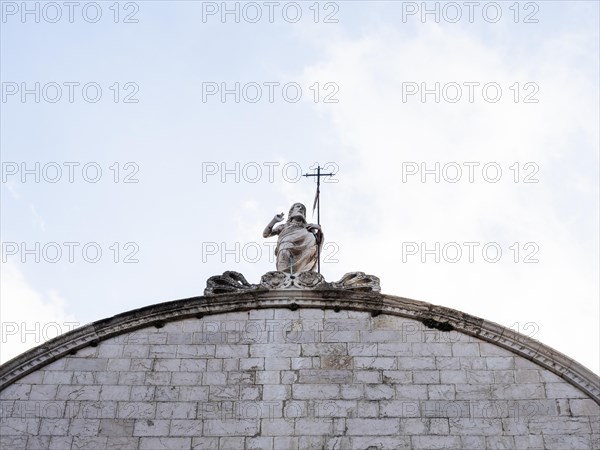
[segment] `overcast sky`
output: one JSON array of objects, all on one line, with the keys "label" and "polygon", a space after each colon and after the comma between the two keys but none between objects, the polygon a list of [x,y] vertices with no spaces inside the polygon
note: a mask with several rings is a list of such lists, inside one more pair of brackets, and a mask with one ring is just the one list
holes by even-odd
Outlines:
[{"label": "overcast sky", "polygon": [[63,3],[3,2],[1,30],[2,266],[1,283],[2,362],[68,329],[133,309],[165,301],[202,295],[208,277],[229,270],[241,271],[252,284],[274,267],[273,239],[262,239],[262,230],[272,217],[299,201],[311,210],[315,183],[299,176],[320,164],[337,175],[322,185],[321,223],[326,237],[321,271],[328,281],[339,280],[345,272],[360,271],[380,276],[383,293],[427,301],[494,321],[542,341],[599,373],[599,31],[599,3],[586,1],[516,2],[429,2],[227,2],[192,2],[82,2],[71,8]]}]

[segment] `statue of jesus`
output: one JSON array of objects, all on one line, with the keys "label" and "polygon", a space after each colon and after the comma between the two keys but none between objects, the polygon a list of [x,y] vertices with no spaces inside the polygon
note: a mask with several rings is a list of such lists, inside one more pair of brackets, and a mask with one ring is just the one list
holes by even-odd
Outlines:
[{"label": "statue of jesus", "polygon": [[306,222],[306,207],[300,203],[294,203],[290,209],[286,223],[275,226],[275,224],[284,220],[284,213],[276,214],[263,231],[263,237],[267,238],[275,235],[279,235],[275,251],[277,271],[292,273],[297,273],[307,271],[316,271],[318,257],[323,241],[323,234],[320,226],[316,224],[310,224]]}]

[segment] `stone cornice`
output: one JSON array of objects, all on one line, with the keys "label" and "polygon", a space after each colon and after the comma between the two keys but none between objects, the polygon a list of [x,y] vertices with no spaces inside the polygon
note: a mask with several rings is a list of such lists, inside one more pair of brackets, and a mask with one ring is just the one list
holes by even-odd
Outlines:
[{"label": "stone cornice", "polygon": [[279,290],[258,289],[244,292],[196,297],[156,304],[127,312],[83,326],[49,341],[14,358],[0,367],[0,390],[22,377],[62,357],[67,356],[86,346],[96,346],[102,340],[153,325],[160,327],[166,322],[195,317],[256,309],[275,308],[310,308],[363,311],[376,315],[385,314],[403,317],[420,321],[426,326],[444,331],[455,330],[499,346],[527,359],[552,372],[587,394],[600,405],[600,377],[572,359],[553,349],[535,340],[492,322],[452,309],[423,302],[369,291],[340,289],[291,289]]}]

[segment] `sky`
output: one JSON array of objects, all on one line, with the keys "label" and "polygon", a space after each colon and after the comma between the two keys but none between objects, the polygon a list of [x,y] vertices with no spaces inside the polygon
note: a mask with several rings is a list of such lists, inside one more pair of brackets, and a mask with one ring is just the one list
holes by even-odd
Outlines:
[{"label": "sky", "polygon": [[81,325],[154,303],[202,295],[208,277],[232,270],[242,273],[250,283],[258,283],[262,274],[275,269],[274,238],[263,239],[262,231],[270,220],[296,202],[307,204],[309,222],[318,221],[312,210],[315,181],[302,176],[319,166],[335,174],[321,183],[321,224],[325,237],[321,267],[326,281],[337,281],[347,272],[361,271],[380,277],[383,293],[439,304],[490,320],[539,340],[600,374],[599,241],[599,2],[589,1],[491,2],[290,2],[103,1],[97,2],[1,2],[1,219],[0,362]]}]

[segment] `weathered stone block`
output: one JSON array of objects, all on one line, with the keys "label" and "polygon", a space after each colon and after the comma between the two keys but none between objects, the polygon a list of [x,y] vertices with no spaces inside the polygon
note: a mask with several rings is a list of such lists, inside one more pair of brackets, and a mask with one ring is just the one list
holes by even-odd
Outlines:
[{"label": "weathered stone block", "polygon": [[523,369],[518,369],[514,371],[515,383],[539,383],[540,379],[539,370]]},{"label": "weathered stone block", "polygon": [[[250,357],[300,357],[300,344],[289,344],[254,344],[250,346]],[[308,344],[301,344],[304,345],[310,345]]]},{"label": "weathered stone block", "polygon": [[101,387],[102,388],[99,394],[99,400],[128,400],[130,397],[131,386],[106,385]]},{"label": "weathered stone block", "polygon": [[53,419],[46,418],[42,418],[40,424],[39,435],[46,436],[64,436],[68,435],[70,424],[70,419],[64,418],[65,419],[51,418]]},{"label": "weathered stone block", "polygon": [[481,357],[459,357],[460,369],[467,370],[488,370],[486,363],[486,359]]},{"label": "weathered stone block", "polygon": [[416,384],[440,384],[440,376],[439,371],[435,370],[418,370],[413,372],[413,382]]},{"label": "weathered stone block", "polygon": [[156,404],[147,402],[119,402],[117,406],[117,418],[122,419],[151,419],[155,418]]},{"label": "weathered stone block", "polygon": [[133,435],[136,436],[168,436],[169,434],[170,420],[143,419],[137,419],[134,424]]},{"label": "weathered stone block", "polygon": [[280,371],[276,370],[256,372],[256,384],[270,384],[272,385],[280,383]]},{"label": "weathered stone block", "polygon": [[138,448],[140,440],[140,437],[112,437],[107,437],[105,450],[120,450],[127,449]]},{"label": "weathered stone block", "polygon": [[253,436],[257,434],[260,424],[258,421],[238,420],[206,420],[204,423],[204,435],[209,436]]},{"label": "weathered stone block", "polygon": [[101,436],[105,436],[114,437],[121,436],[128,437],[133,435],[134,419],[101,419],[100,421],[98,434]]},{"label": "weathered stone block", "polygon": [[417,356],[452,356],[452,344],[448,343],[412,343],[412,355]]},{"label": "weathered stone block", "polygon": [[386,385],[380,384],[366,384],[365,387],[365,396],[367,400],[386,400],[394,398],[395,394],[395,390],[393,386]]},{"label": "weathered stone block", "polygon": [[397,358],[398,364],[398,369],[403,370],[436,370],[436,358],[432,357],[422,356],[402,356]]},{"label": "weathered stone block", "polygon": [[[131,386],[131,391],[130,395],[129,400],[134,401],[149,401],[153,399],[155,391],[155,386]],[[174,377],[177,374],[173,374]]]},{"label": "weathered stone block", "polygon": [[589,418],[585,417],[575,417],[571,418],[563,417],[559,417],[555,418],[546,418],[530,421],[529,428],[533,434],[537,434],[542,433],[546,435],[555,435],[562,434],[566,435],[585,434],[591,434],[592,430],[590,425]]},{"label": "weathered stone block", "polygon": [[56,399],[59,400],[98,400],[101,388],[101,386],[95,385],[60,385],[57,392]]},{"label": "weathered stone block", "polygon": [[341,391],[341,399],[357,399],[364,398],[364,385],[348,384],[340,385]]},{"label": "weathered stone block", "polygon": [[368,417],[372,418],[375,417],[379,417],[380,412],[379,411],[380,402],[376,401],[359,401],[357,404],[357,417]]},{"label": "weathered stone block", "polygon": [[299,384],[293,386],[292,393],[293,398],[302,400],[305,399],[314,399],[316,400],[325,398],[330,399],[337,398],[340,394],[340,389],[339,385],[333,384]]},{"label": "weathered stone block", "polygon": [[486,436],[461,436],[461,448],[467,450],[479,450],[487,448],[497,448],[495,447],[486,447]]},{"label": "weathered stone block", "polygon": [[114,344],[102,343],[99,347],[98,352],[98,356],[104,358],[120,358],[123,353],[123,345],[119,344]]},{"label": "weathered stone block", "polygon": [[50,442],[51,436],[29,436],[27,440],[27,450],[44,450],[48,449]]},{"label": "weathered stone block", "polygon": [[263,400],[285,400],[290,398],[291,392],[291,387],[288,385],[271,385],[265,384],[263,387]]},{"label": "weathered stone block", "polygon": [[[126,344],[123,349],[123,358],[146,358],[149,356],[149,352],[150,348],[147,344]],[[87,367],[81,367],[84,371]],[[72,367],[75,369],[80,368],[78,367]],[[102,370],[102,368],[98,368],[100,369],[95,370]]]},{"label": "weathered stone block", "polygon": [[416,450],[425,449],[429,450],[440,449],[454,449],[461,448],[461,442],[460,437],[456,436],[423,436],[417,435],[411,437],[412,448]]},{"label": "weathered stone block", "polygon": [[237,345],[217,344],[215,347],[215,357],[220,358],[244,358],[249,356],[249,349],[248,345]]},{"label": "weathered stone block", "polygon": [[380,413],[381,417],[398,417],[402,418],[409,417],[417,417],[421,415],[419,401],[411,400],[392,400],[388,401],[380,401]]},{"label": "weathered stone block", "polygon": [[264,370],[265,366],[265,358],[241,358],[239,366],[240,370]]},{"label": "weathered stone block", "polygon": [[485,357],[486,365],[487,369],[492,370],[507,370],[515,368],[515,361],[514,363],[515,358],[511,356],[507,356],[503,357]]},{"label": "weathered stone block", "polygon": [[95,437],[91,436],[87,437],[81,436],[75,436],[72,441],[71,450],[98,450],[105,449],[108,438],[106,437]]},{"label": "weathered stone block", "polygon": [[99,372],[94,372],[94,378],[95,384],[106,385],[117,385],[119,377],[119,372],[115,371],[101,371]]},{"label": "weathered stone block", "polygon": [[171,372],[147,372],[145,376],[145,384],[152,385],[166,385],[171,384]]},{"label": "weathered stone block", "polygon": [[466,384],[467,382],[466,370],[444,370],[440,372],[440,382],[443,384]]},{"label": "weathered stone block", "polygon": [[203,425],[202,420],[194,419],[175,419],[171,420],[169,436],[193,437],[202,435],[203,429]]},{"label": "weathered stone block", "polygon": [[179,437],[142,437],[140,440],[140,450],[186,450],[190,449],[191,443],[191,438]]},{"label": "weathered stone block", "polygon": [[380,419],[356,418],[358,419],[347,419],[348,429],[348,435],[353,436],[363,436],[376,435],[380,436],[395,435],[399,433],[399,419],[382,418]]},{"label": "weathered stone block", "polygon": [[192,449],[197,450],[213,450],[219,448],[219,437],[192,437]]},{"label": "weathered stone block", "polygon": [[549,435],[543,434],[544,448],[549,449],[567,449],[571,450],[584,449],[593,449],[589,435],[567,435],[563,434],[559,435]]},{"label": "weathered stone block", "polygon": [[396,385],[396,398],[399,399],[415,400],[418,399],[428,399],[428,394],[427,385]]},{"label": "weathered stone block", "polygon": [[157,402],[156,407],[156,419],[191,419],[196,417],[197,403],[195,402]]},{"label": "weathered stone block", "polygon": [[412,444],[411,445],[410,437],[406,436],[395,436],[391,437],[381,436],[359,436],[355,437],[351,437],[351,449],[367,449],[372,450],[374,449],[381,450],[410,449]]},{"label": "weathered stone block", "polygon": [[498,435],[502,434],[502,424],[501,419],[490,419],[474,418],[458,418],[449,420],[450,432],[453,435]]},{"label": "weathered stone block", "polygon": [[454,400],[456,397],[455,389],[454,385],[448,384],[444,384],[438,385],[432,384],[427,386],[428,394],[429,399],[434,400]]},{"label": "weathered stone block", "polygon": [[107,367],[107,371],[128,371],[130,368],[130,364],[131,360],[128,358],[111,358],[108,362]]},{"label": "weathered stone block", "polygon": [[91,437],[100,435],[99,434],[100,419],[91,419],[87,418],[85,419],[72,419],[70,423],[69,430],[69,435],[74,436],[89,436]]},{"label": "weathered stone block", "polygon": [[472,357],[480,357],[480,350],[479,343],[454,342],[451,344],[452,348],[452,355],[459,357],[463,356]]},{"label": "weathered stone block", "polygon": [[247,437],[245,443],[245,450],[273,450],[273,438],[269,437]]},{"label": "weathered stone block", "polygon": [[544,390],[544,386],[542,384],[530,383],[525,384],[501,384],[492,386],[492,397],[498,399],[542,399],[546,398],[546,394]]},{"label": "weathered stone block", "polygon": [[[11,435],[7,435],[0,433],[0,448],[17,449],[22,449],[27,447],[27,441],[28,437],[26,435],[22,436]],[[64,438],[64,442],[68,440],[69,449],[72,438]],[[62,447],[61,450],[65,448],[66,447]]]},{"label": "weathered stone block", "polygon": [[382,369],[386,370],[397,369],[397,359],[392,357],[354,357],[354,367],[357,369]]},{"label": "weathered stone block", "polygon": [[145,372],[120,372],[119,375],[119,382],[118,380],[119,385],[145,385]]},{"label": "weathered stone block", "polygon": [[382,372],[378,370],[355,370],[353,373],[353,377],[354,383],[370,383],[374,384],[377,383],[381,383],[383,379],[382,376]]},{"label": "weathered stone block", "polygon": [[[493,397],[492,392],[492,385],[484,384],[471,385],[467,384],[455,384],[456,394],[456,398],[460,400],[466,399],[469,400],[486,400],[494,398],[502,398],[500,397]],[[505,389],[509,389],[508,385]]]},{"label": "weathered stone block", "polygon": [[600,421],[600,406],[591,399],[570,399],[569,404],[572,415],[577,416],[592,416],[597,420],[595,421]]},{"label": "weathered stone block", "polygon": [[454,357],[443,356],[439,356],[435,358],[435,368],[440,371],[445,370],[443,371],[454,370],[461,370],[460,363],[460,358]]},{"label": "weathered stone block", "polygon": [[[177,345],[176,353],[176,358],[198,358],[215,357],[215,345],[188,345],[184,344],[182,345]],[[164,354],[166,356],[171,357],[175,356],[170,350],[169,352]]]},{"label": "weathered stone block", "polygon": [[31,390],[28,397],[31,400],[54,400],[56,397],[58,386],[56,385],[32,385]]},{"label": "weathered stone block", "polygon": [[240,386],[240,400],[258,400],[261,396],[263,386]]},{"label": "weathered stone block", "polygon": [[298,377],[297,382],[300,383],[317,384],[340,383],[347,383],[351,381],[352,377],[352,372],[349,370],[336,370],[314,369],[302,370],[298,371]]},{"label": "weathered stone block", "polygon": [[[45,371],[43,382],[45,384],[70,384],[72,379],[73,373],[72,371]],[[26,389],[24,388],[18,388],[19,384],[14,384],[3,390],[0,394],[0,398],[8,398],[7,395],[10,395],[11,390],[20,389]],[[23,393],[19,396],[22,400],[27,394]],[[22,385],[28,388],[30,387],[27,385]]]},{"label": "weathered stone block", "polygon": [[204,372],[202,379],[202,384],[207,386],[218,385],[227,385],[227,374],[220,372]]},{"label": "weathered stone block", "polygon": [[209,395],[209,401],[227,400],[231,400],[239,398],[240,386],[225,386],[227,385],[219,386],[214,385],[210,386]]},{"label": "weathered stone block", "polygon": [[265,358],[265,370],[269,371],[272,370],[289,370],[291,367],[291,358]]},{"label": "weathered stone block", "polygon": [[244,445],[245,439],[244,437],[221,437],[219,440],[218,450],[237,450],[242,449]]},{"label": "weathered stone block", "polygon": [[278,437],[274,437],[274,449],[283,449],[296,450],[300,450],[299,443],[299,439],[296,437],[292,437],[288,436],[282,437],[276,436]]}]

